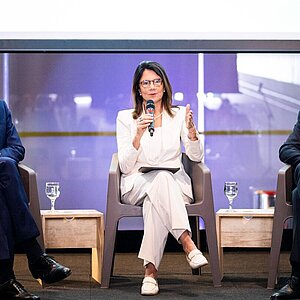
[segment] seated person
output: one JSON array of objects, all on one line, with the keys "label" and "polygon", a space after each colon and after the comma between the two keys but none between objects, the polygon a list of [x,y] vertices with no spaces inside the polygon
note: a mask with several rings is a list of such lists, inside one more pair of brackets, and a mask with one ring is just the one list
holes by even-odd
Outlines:
[{"label": "seated person", "polygon": [[71,274],[71,270],[57,262],[43,251],[36,239],[40,234],[35,222],[29,211],[27,198],[18,169],[18,162],[24,158],[25,150],[22,144],[16,129],[12,122],[11,114],[4,100],[0,100],[0,299],[40,299],[40,297],[27,292],[25,288],[16,280],[13,269],[14,261],[14,256],[16,247],[24,252],[27,256],[29,269],[35,279],[40,279],[46,283],[52,283],[57,282],[67,277]]},{"label": "seated person", "polygon": [[279,157],[281,161],[292,166],[294,179],[295,187],[292,193],[293,211],[293,240],[292,247],[290,255],[290,263],[292,267],[291,277],[289,279],[287,284],[278,291],[274,293],[271,297],[271,299],[300,299],[300,226],[300,158],[300,111],[298,114],[298,120],[293,129],[293,132],[289,136],[284,144],[280,147],[279,152]]},{"label": "seated person", "polygon": [[[121,193],[123,203],[143,206],[144,234],[138,257],[144,260],[145,273],[141,289],[141,295],[156,295],[159,291],[157,276],[158,271],[169,232],[182,245],[188,262],[192,268],[198,268],[208,263],[205,257],[196,247],[191,237],[191,230],[185,205],[193,201],[191,181],[185,171],[181,161],[181,142],[183,143],[187,155],[191,160],[199,162],[203,159],[203,148],[193,121],[193,115],[189,105],[185,107],[172,107],[172,89],[165,71],[161,65],[155,62],[145,61],[138,65],[133,78],[132,93],[134,105],[133,109],[119,111],[117,119],[117,135],[118,157],[122,174],[121,181]],[[139,167],[167,167],[180,168],[176,173],[164,170],[156,170],[145,173],[139,172]],[[146,107],[151,99],[155,107],[153,115]],[[153,135],[149,135],[148,128],[152,129]]]}]

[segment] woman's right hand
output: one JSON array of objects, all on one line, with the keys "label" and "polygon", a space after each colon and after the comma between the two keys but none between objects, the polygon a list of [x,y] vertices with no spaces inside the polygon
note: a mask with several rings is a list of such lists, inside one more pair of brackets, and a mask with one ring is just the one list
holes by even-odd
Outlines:
[{"label": "woman's right hand", "polygon": [[143,114],[145,115],[141,115],[137,120],[137,135],[141,137],[144,133],[153,120],[153,115],[149,114]]},{"label": "woman's right hand", "polygon": [[153,120],[153,115],[149,114],[144,114],[139,117],[136,122],[137,122],[137,130],[136,135],[133,141],[133,146],[137,149],[139,149],[140,145],[140,141],[144,133]]}]

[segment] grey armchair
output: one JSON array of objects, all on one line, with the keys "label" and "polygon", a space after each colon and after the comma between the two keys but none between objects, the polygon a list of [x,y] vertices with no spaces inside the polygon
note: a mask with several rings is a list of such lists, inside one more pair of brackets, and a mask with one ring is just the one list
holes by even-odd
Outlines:
[{"label": "grey armchair", "polygon": [[41,247],[44,249],[44,241],[43,236],[42,223],[40,211],[40,206],[37,186],[37,182],[36,175],[35,171],[30,168],[24,164],[23,163],[19,163],[18,168],[19,166],[19,170],[23,183],[29,202],[29,208],[32,215],[38,227],[40,232],[40,236],[38,237],[38,241]]},{"label": "grey armchair", "polygon": [[276,197],[274,214],[272,234],[271,247],[269,265],[269,270],[267,288],[269,289],[273,289],[277,281],[278,269],[280,254],[281,244],[283,232],[284,224],[286,220],[292,217],[292,196],[293,180],[292,167],[289,165],[285,165],[278,171],[277,186]]},{"label": "grey armchair", "polygon": [[[215,215],[210,170],[202,163],[197,163],[192,161],[183,153],[183,162],[186,172],[191,176],[194,198],[195,202],[186,206],[189,217],[195,217],[198,221],[194,224],[198,224],[199,217],[203,218],[205,225],[208,249],[209,253],[209,261],[211,268],[214,286],[221,286],[221,277],[217,241]],[[121,218],[126,217],[142,217],[142,207],[120,203],[120,178],[121,174],[119,166],[117,154],[115,153],[112,157],[109,173],[107,198],[106,217],[105,235],[104,240],[104,252],[101,288],[109,288],[110,280],[112,274],[114,261],[116,233],[118,229],[118,223]]]}]

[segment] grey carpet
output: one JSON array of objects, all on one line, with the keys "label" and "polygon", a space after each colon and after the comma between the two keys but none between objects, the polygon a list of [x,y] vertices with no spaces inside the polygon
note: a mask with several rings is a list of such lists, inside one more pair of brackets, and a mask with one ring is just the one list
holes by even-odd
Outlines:
[{"label": "grey carpet", "polygon": [[[267,299],[274,291],[266,289],[269,251],[242,251],[224,252],[224,276],[221,287],[217,288],[213,287],[209,265],[203,268],[200,276],[192,275],[183,253],[165,253],[159,272],[159,281],[160,294],[151,298],[160,299],[243,299]],[[136,254],[127,253],[117,254],[115,261],[114,276],[111,280],[111,285],[109,289],[101,289],[99,285],[90,278],[90,253],[49,253],[60,262],[70,267],[73,273],[70,277],[59,283],[42,287],[31,276],[28,270],[26,257],[21,254],[16,255],[15,266],[15,272],[19,281],[30,291],[39,295],[44,300],[62,299],[67,300],[116,299],[146,299],[139,294],[143,273],[142,262],[138,259]],[[281,254],[280,267],[280,274],[281,278],[279,285],[283,285],[285,278],[290,274],[290,268],[288,260],[289,253],[285,252]]]}]

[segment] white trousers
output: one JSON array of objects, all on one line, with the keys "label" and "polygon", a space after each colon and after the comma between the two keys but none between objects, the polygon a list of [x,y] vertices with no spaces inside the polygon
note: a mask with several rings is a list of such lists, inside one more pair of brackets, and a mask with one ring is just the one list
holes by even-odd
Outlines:
[{"label": "white trousers", "polygon": [[185,205],[185,203],[191,203],[192,199],[182,193],[181,189],[174,179],[171,172],[166,171],[153,171],[138,177],[131,191],[122,196],[122,202],[134,205],[143,205],[144,233],[143,238],[138,257],[144,260],[144,266],[151,262],[157,270],[160,264],[169,232],[174,236],[178,242],[183,232],[187,230],[190,234],[191,230]]}]

